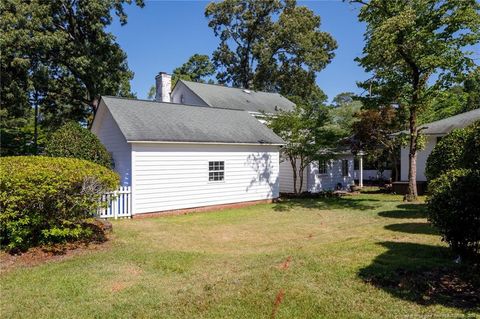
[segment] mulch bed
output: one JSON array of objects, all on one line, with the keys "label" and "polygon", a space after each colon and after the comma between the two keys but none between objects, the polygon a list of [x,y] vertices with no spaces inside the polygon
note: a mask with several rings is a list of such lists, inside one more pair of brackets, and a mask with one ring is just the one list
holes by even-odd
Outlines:
[{"label": "mulch bed", "polygon": [[5,252],[0,252],[0,274],[3,274],[17,268],[27,267],[31,267],[50,262],[57,262],[92,251],[101,251],[106,249],[110,246],[108,240],[107,242],[90,244],[82,243],[71,243],[45,247],[38,247],[32,248],[25,252],[18,254],[12,254]]},{"label": "mulch bed", "polygon": [[24,252],[0,252],[0,275],[17,268],[35,266],[49,262],[61,261],[91,251],[100,251],[108,248],[112,230],[112,226],[110,222],[98,219],[86,222],[85,226],[91,229],[93,234],[89,241],[82,240],[82,241],[51,245],[31,248]]}]

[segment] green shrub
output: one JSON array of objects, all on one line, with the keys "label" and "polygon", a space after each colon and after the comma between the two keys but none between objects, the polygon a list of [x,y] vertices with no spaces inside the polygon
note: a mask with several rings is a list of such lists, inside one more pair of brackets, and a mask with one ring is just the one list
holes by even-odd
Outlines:
[{"label": "green shrub", "polygon": [[428,180],[431,181],[437,178],[443,173],[452,169],[463,168],[462,161],[464,155],[465,143],[469,133],[468,129],[462,128],[464,129],[456,129],[445,136],[437,143],[429,156],[426,163],[425,174]]},{"label": "green shrub", "polygon": [[461,170],[451,170],[431,182],[431,194],[428,199],[427,206],[429,217],[429,221],[438,228],[443,238],[452,248],[456,252],[463,256],[479,256],[480,252],[480,206],[478,201],[480,188],[480,171],[463,169]]},{"label": "green shrub", "polygon": [[442,174],[453,169],[460,169],[465,168],[480,169],[480,121],[478,121],[473,124],[465,128],[454,130],[442,138],[435,146],[428,158],[426,164],[425,174],[428,180],[433,180],[437,178]]},{"label": "green shrub", "polygon": [[476,121],[473,125],[469,126],[469,133],[467,139],[465,143],[465,150],[463,158],[463,162],[466,168],[474,169],[476,170],[480,170],[480,121]]},{"label": "green shrub", "polygon": [[91,217],[98,207],[101,194],[107,191],[115,189],[120,181],[116,173],[105,167],[84,160],[69,158],[56,158],[40,156],[0,157],[0,200],[2,204],[0,212],[0,241],[2,246],[8,250],[23,250],[39,244],[47,244],[78,239],[88,235],[92,232],[81,225],[85,218]]},{"label": "green shrub", "polygon": [[46,144],[45,149],[45,154],[49,156],[56,157],[78,158],[90,161],[109,168],[113,168],[113,161],[111,155],[97,137],[91,132],[77,123],[73,122],[69,122],[51,135]]}]

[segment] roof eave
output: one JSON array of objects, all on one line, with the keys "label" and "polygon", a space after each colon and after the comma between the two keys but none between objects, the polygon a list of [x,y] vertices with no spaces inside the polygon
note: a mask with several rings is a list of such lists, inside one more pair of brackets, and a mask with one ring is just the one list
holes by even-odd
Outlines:
[{"label": "roof eave", "polygon": [[263,146],[261,145],[268,146],[282,146],[286,144],[284,143],[264,143],[242,142],[211,142],[189,141],[162,141],[134,140],[127,140],[127,143],[131,144],[135,143],[142,144],[190,144],[213,145],[250,145]]}]

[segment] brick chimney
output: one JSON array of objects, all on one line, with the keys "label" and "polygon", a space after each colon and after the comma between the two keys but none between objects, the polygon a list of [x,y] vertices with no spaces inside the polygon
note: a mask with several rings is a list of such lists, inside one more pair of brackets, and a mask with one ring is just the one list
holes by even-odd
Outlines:
[{"label": "brick chimney", "polygon": [[159,102],[171,102],[171,75],[170,75],[165,72],[159,72],[159,74],[155,77],[156,83],[156,91],[155,100]]}]

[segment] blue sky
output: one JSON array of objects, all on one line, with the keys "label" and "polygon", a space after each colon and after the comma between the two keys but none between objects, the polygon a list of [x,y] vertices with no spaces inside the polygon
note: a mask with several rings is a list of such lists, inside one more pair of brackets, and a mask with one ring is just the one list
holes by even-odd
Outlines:
[{"label": "blue sky", "polygon": [[[135,74],[132,84],[132,90],[137,93],[138,98],[146,98],[150,86],[154,84],[154,77],[160,71],[170,72],[185,62],[193,53],[211,54],[218,45],[218,39],[213,35],[213,31],[207,26],[207,20],[204,16],[204,9],[209,1],[160,1],[147,1],[143,9],[133,6],[127,6],[128,22],[125,26],[120,26],[117,20],[109,29],[117,38],[118,42],[127,54],[129,67]],[[357,93],[363,93],[356,85],[356,81],[368,79],[368,75],[355,63],[354,58],[360,55],[363,47],[363,34],[366,26],[358,22],[357,17],[358,10],[353,6],[341,1],[328,0],[324,1],[299,1],[299,5],[306,5],[322,18],[321,30],[331,33],[338,43],[335,59],[324,70],[318,73],[317,82],[331,100],[338,93],[349,91]]]}]

